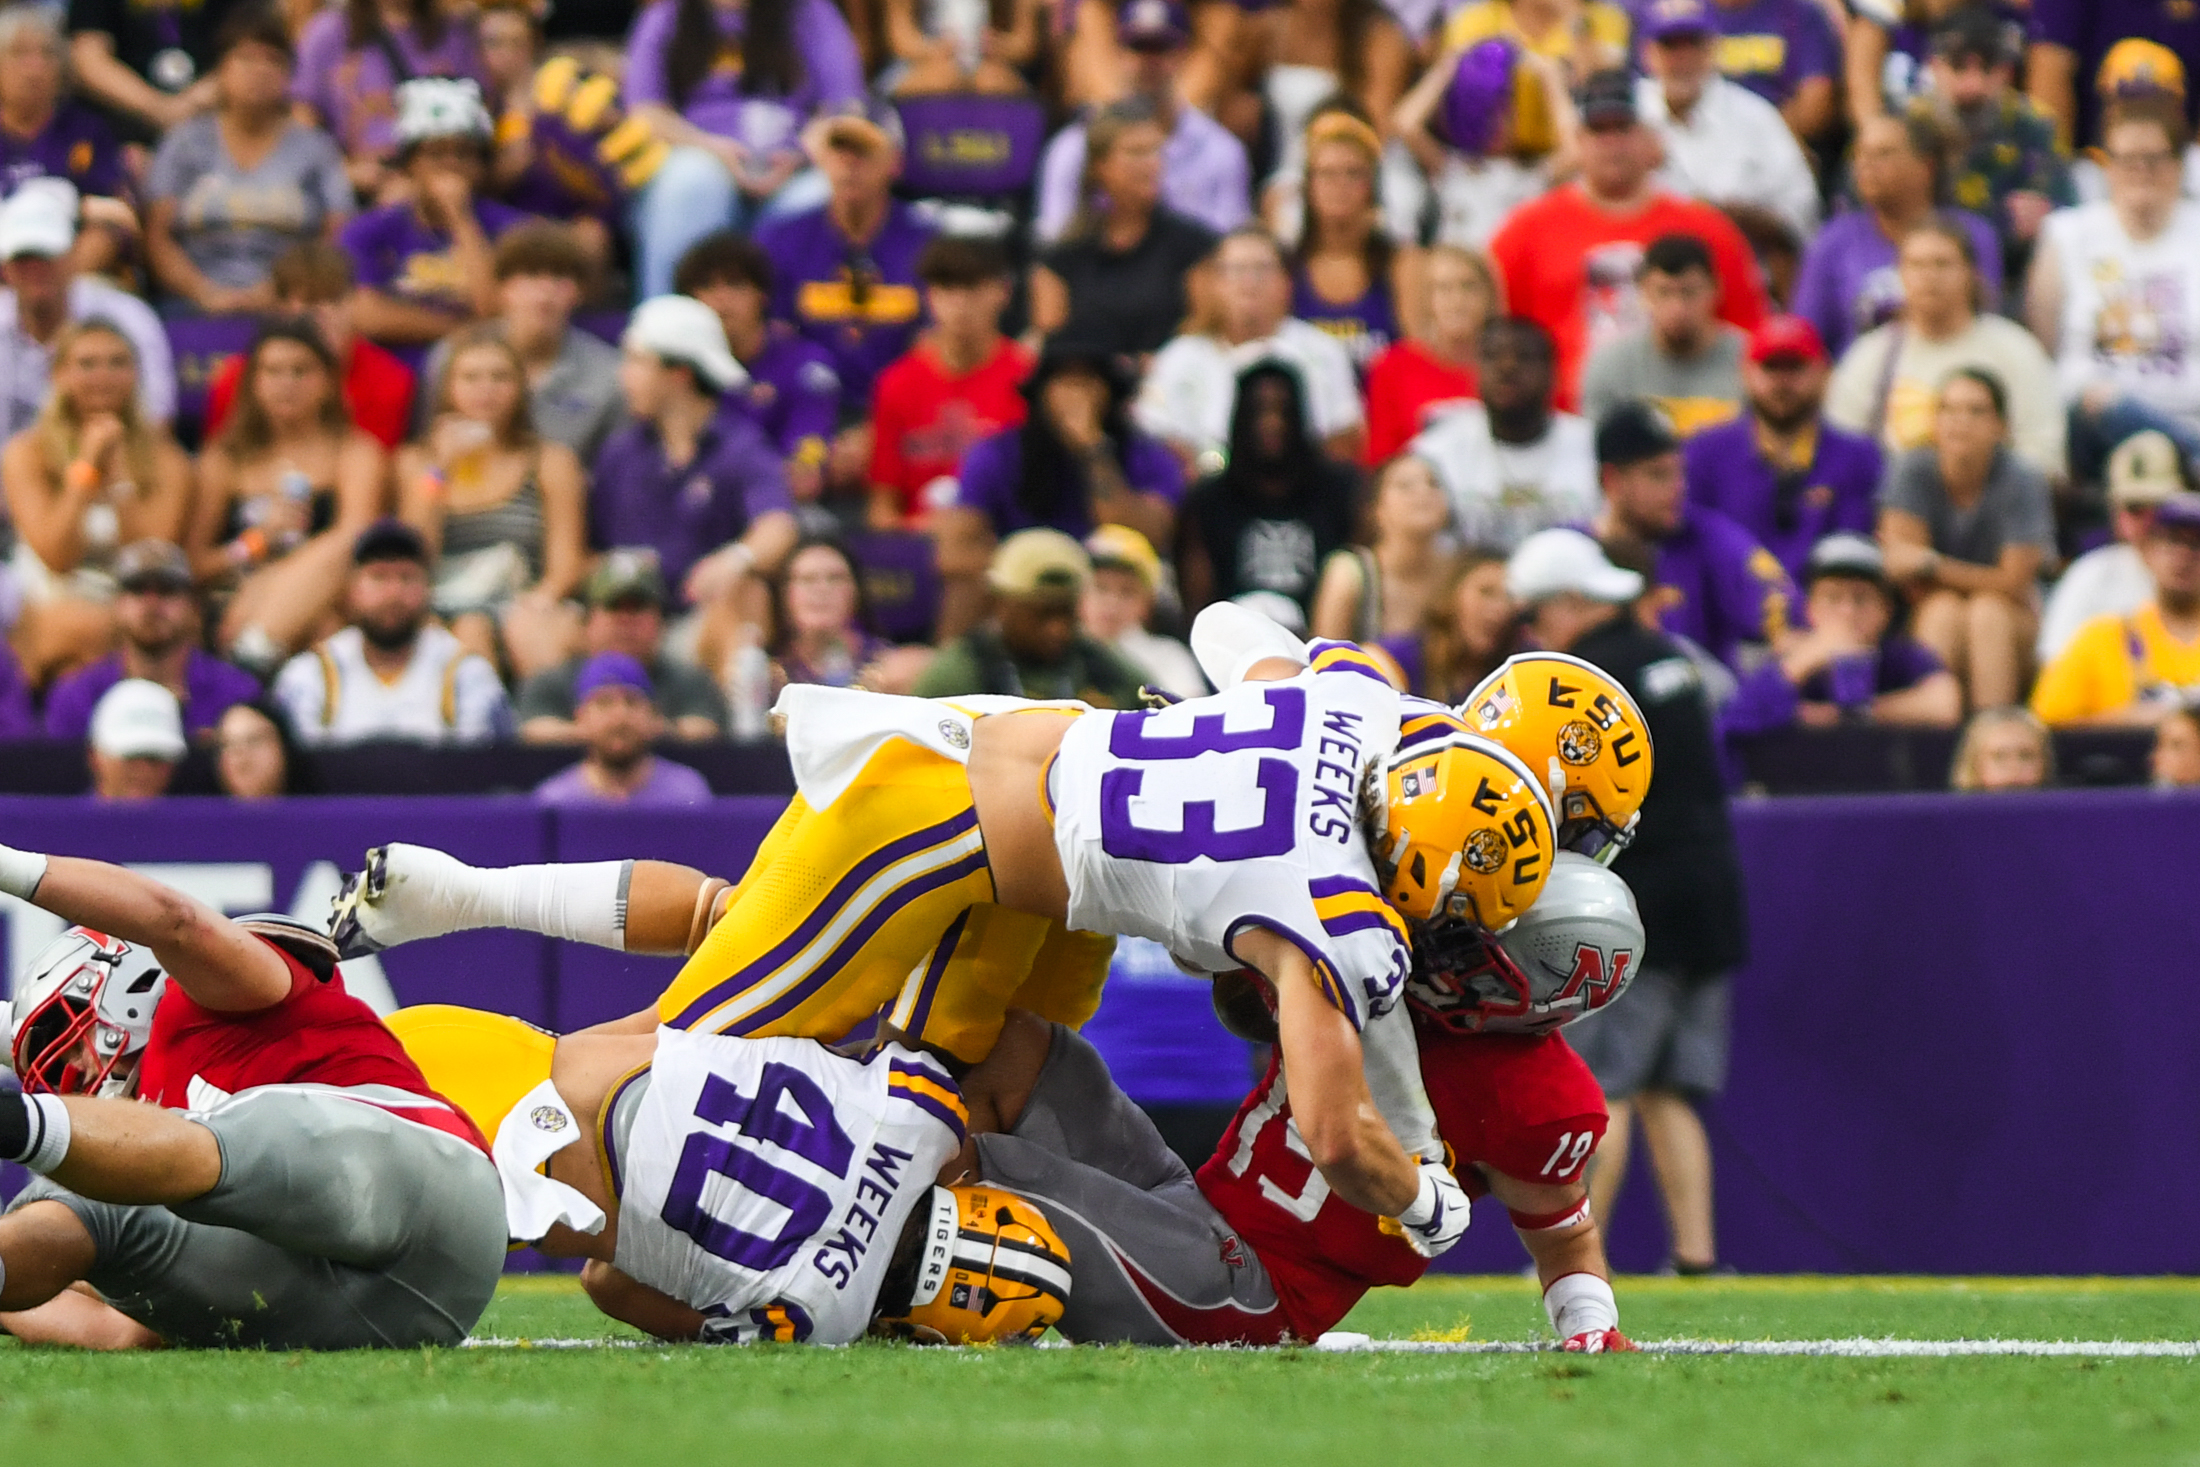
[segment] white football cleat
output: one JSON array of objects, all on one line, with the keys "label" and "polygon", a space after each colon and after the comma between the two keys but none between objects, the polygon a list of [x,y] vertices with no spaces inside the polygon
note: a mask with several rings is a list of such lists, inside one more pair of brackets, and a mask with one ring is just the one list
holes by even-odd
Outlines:
[{"label": "white football cleat", "polygon": [[394,842],[368,851],[363,869],[347,876],[341,891],[332,904],[329,933],[343,959],[355,958],[403,944],[460,930],[467,924],[452,920],[469,893],[472,868],[444,851]]}]

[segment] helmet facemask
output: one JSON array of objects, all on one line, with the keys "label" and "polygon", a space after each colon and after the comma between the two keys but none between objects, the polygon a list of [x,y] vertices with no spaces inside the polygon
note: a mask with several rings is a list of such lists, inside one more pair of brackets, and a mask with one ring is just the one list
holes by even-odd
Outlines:
[{"label": "helmet facemask", "polygon": [[138,1064],[166,978],[147,950],[79,927],[70,929],[33,960],[11,1012],[10,1061],[25,1091],[126,1096],[135,1092]]}]

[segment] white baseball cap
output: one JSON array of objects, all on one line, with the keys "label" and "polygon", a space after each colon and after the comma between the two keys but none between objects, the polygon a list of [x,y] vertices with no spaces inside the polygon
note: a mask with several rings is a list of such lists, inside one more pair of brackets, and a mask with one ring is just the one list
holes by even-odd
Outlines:
[{"label": "white baseball cap", "polygon": [[64,179],[43,178],[26,181],[0,205],[0,261],[27,256],[57,257],[69,253],[77,234],[78,193],[74,186]]},{"label": "white baseball cap", "polygon": [[178,699],[165,687],[146,679],[126,679],[112,686],[95,704],[90,727],[91,747],[109,757],[122,759],[146,757],[174,761],[182,758],[187,748]]},{"label": "white baseball cap", "polygon": [[1597,541],[1578,530],[1560,528],[1541,531],[1524,540],[1507,561],[1505,577],[1506,591],[1516,600],[1530,603],[1563,593],[1575,593],[1597,601],[1618,604],[1631,602],[1644,592],[1643,576],[1612,564]]},{"label": "white baseball cap", "polygon": [[692,366],[708,386],[721,393],[747,383],[748,374],[729,349],[718,314],[698,300],[682,295],[663,295],[643,302],[631,315],[621,339],[622,348],[644,352]]},{"label": "white baseball cap", "polygon": [[397,115],[393,132],[401,147],[441,138],[462,137],[486,140],[493,136],[495,126],[482,100],[479,85],[470,78],[418,78],[402,83],[396,90]]}]

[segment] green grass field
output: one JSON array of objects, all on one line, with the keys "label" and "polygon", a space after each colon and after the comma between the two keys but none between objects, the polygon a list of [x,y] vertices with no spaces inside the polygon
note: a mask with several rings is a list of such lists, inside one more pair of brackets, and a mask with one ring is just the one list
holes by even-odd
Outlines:
[{"label": "green grass field", "polygon": [[[2200,1463],[2200,1361],[2181,1359],[1905,1359],[1401,1355],[1105,1349],[938,1351],[868,1344],[851,1349],[501,1348],[335,1356],[222,1354],[98,1357],[63,1351],[0,1349],[0,1458],[24,1463],[87,1453],[118,1463],[674,1464],[703,1463],[1155,1462],[1215,1467],[1383,1463],[1597,1464],[1810,1463]],[[1639,1339],[1959,1338],[2181,1340],[2200,1334],[2200,1282],[2180,1280],[1621,1280],[1625,1326]],[[1344,1326],[1382,1338],[1536,1339],[1542,1322],[1534,1286],[1519,1279],[1472,1279],[1376,1293]],[[482,1323],[482,1335],[536,1339],[614,1336],[567,1281],[513,1280]]]}]

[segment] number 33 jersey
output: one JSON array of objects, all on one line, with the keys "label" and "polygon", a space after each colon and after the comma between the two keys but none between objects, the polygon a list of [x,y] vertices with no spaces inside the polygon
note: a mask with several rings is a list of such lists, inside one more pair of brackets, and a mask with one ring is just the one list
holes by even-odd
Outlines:
[{"label": "number 33 jersey", "polygon": [[1409,937],[1402,918],[1383,900],[1359,816],[1359,793],[1369,765],[1390,755],[1399,740],[1401,700],[1365,653],[1341,644],[1317,643],[1311,669],[1285,681],[1244,683],[1216,695],[1150,711],[1087,714],[1068,730],[1049,776],[1056,839],[1069,889],[1068,925],[1076,929],[1149,938],[1191,965],[1214,973],[1240,967],[1231,942],[1247,926],[1266,927],[1293,942],[1311,959],[1326,997],[1358,1027],[1394,1005],[1410,964]]},{"label": "number 33 jersey", "polygon": [[938,1171],[962,1144],[967,1116],[960,1094],[944,1070],[925,1056],[890,1044],[859,1062],[805,1039],[749,1039],[660,1028],[647,1087],[621,1145],[607,1128],[606,1144],[621,1197],[614,1263],[630,1277],[705,1312],[705,1336],[722,1342],[780,1341],[842,1344],[864,1335],[902,1228],[931,1190]]}]

